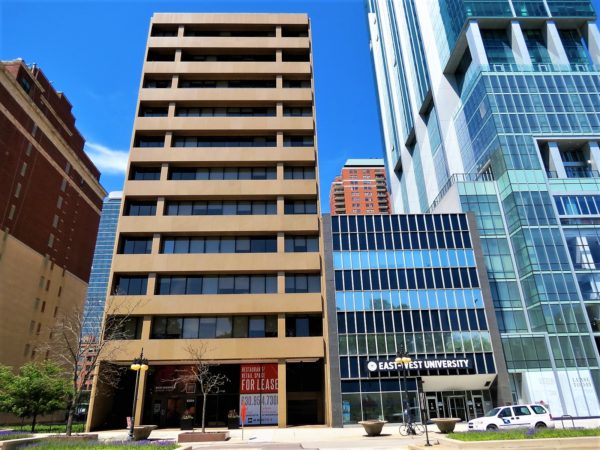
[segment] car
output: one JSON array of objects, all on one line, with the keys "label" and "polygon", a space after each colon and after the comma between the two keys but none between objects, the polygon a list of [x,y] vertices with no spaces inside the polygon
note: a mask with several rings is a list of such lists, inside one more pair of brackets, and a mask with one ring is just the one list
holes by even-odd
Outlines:
[{"label": "car", "polygon": [[521,428],[554,428],[552,417],[545,406],[538,404],[514,405],[494,408],[486,413],[484,417],[474,419],[468,422],[468,429],[473,430],[482,431],[486,430],[490,431]]}]

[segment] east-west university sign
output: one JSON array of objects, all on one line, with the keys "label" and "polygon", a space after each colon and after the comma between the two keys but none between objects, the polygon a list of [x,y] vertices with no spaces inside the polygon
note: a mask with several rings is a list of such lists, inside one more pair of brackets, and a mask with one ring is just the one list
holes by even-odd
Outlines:
[{"label": "east-west university sign", "polygon": [[[430,369],[434,370],[439,369],[470,369],[473,365],[472,360],[467,358],[460,359],[436,359],[414,360],[407,364],[405,368],[408,370],[426,370]],[[402,369],[402,364],[398,364],[393,360],[371,360],[367,362],[367,368],[370,372],[374,372],[396,370]]]}]

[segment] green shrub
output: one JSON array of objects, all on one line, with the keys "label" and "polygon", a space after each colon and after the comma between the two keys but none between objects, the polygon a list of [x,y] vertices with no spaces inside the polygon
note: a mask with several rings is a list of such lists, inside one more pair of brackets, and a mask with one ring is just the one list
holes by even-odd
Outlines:
[{"label": "green shrub", "polygon": [[600,428],[593,429],[525,429],[502,431],[474,431],[451,433],[448,436],[449,438],[462,441],[479,441],[502,440],[534,439],[553,438],[587,437],[600,436]]}]

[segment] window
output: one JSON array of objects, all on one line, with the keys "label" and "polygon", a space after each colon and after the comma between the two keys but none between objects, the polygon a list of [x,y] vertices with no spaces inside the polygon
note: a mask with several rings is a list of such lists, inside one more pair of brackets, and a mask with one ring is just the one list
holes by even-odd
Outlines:
[{"label": "window", "polygon": [[319,315],[313,315],[299,316],[291,315],[286,317],[286,337],[299,337],[322,336],[322,317]]},{"label": "window", "polygon": [[139,117],[167,117],[168,115],[168,107],[150,107],[144,106],[139,108]]},{"label": "window", "polygon": [[511,417],[512,415],[511,408],[504,408],[498,415],[499,418]]},{"label": "window", "polygon": [[210,62],[275,62],[275,52],[274,50],[267,53],[255,54],[241,53],[237,54],[233,53],[213,54],[201,54],[188,51],[183,51],[181,57],[181,61]]},{"label": "window", "polygon": [[312,115],[312,107],[285,107],[283,113],[284,111],[284,116],[301,117],[311,117]]},{"label": "window", "polygon": [[161,169],[160,167],[142,167],[132,166],[130,171],[130,175],[129,179],[132,180],[144,180],[142,181],[158,180],[160,179]]},{"label": "window", "polygon": [[121,239],[120,254],[150,254],[152,247],[152,238],[148,237],[124,237]]},{"label": "window", "polygon": [[276,201],[212,201],[178,202],[167,202],[165,213],[167,215],[273,215],[277,214]]},{"label": "window", "polygon": [[152,216],[156,214],[156,201],[128,201],[125,208],[125,216]]},{"label": "window", "polygon": [[179,318],[175,317],[155,317],[152,324],[151,339],[213,339],[277,337],[277,315],[270,316],[208,316]]},{"label": "window", "polygon": [[319,274],[286,274],[285,279],[285,293],[321,293],[321,278]]},{"label": "window", "polygon": [[314,146],[314,135],[308,136],[284,136],[284,147],[310,147]]},{"label": "window", "polygon": [[319,252],[319,242],[317,236],[285,236],[285,252]]},{"label": "window", "polygon": [[175,50],[162,50],[149,49],[147,56],[147,62],[154,62],[175,61]]},{"label": "window", "polygon": [[283,83],[283,87],[286,88],[310,88],[311,86],[311,81],[309,80],[286,79],[285,79],[284,77]]},{"label": "window", "polygon": [[276,147],[276,139],[274,135],[272,136],[173,136],[173,147],[191,147],[195,148],[210,147]]},{"label": "window", "polygon": [[168,254],[175,253],[268,253],[277,251],[277,241],[276,237],[167,237],[163,239],[161,254],[162,253]]},{"label": "window", "polygon": [[106,338],[112,340],[116,339],[121,340],[126,340],[141,339],[141,334],[143,321],[143,317],[133,317],[109,316],[106,320]]},{"label": "window", "polygon": [[269,180],[277,178],[276,167],[262,167],[218,168],[193,168],[183,167],[179,168],[175,167],[170,170],[169,179],[174,180]]},{"label": "window", "polygon": [[274,117],[276,114],[276,109],[273,107],[181,107],[176,109],[175,115],[181,117]]},{"label": "window", "polygon": [[157,280],[156,289],[156,295],[210,295],[233,294],[254,294],[277,293],[277,275],[232,275],[210,276],[206,275],[204,276],[159,276]]},{"label": "window", "polygon": [[164,147],[164,140],[165,140],[164,136],[137,136],[134,145],[135,147],[148,148],[160,148]]},{"label": "window", "polygon": [[315,169],[314,167],[285,167],[284,172],[284,179],[316,179]]},{"label": "window", "polygon": [[143,88],[170,88],[172,83],[172,79],[158,79],[146,78],[143,84]]},{"label": "window", "polygon": [[145,295],[147,291],[147,276],[121,276],[117,275],[115,282],[115,290],[114,288],[115,295]]},{"label": "window", "polygon": [[43,313],[45,312],[46,305],[46,301],[43,301],[41,307],[40,311]]},{"label": "window", "polygon": [[316,200],[286,200],[284,210],[285,214],[317,214],[317,204]]},{"label": "window", "polygon": [[527,406],[518,406],[512,408],[515,416],[522,416],[531,415],[531,412]]},{"label": "window", "polygon": [[22,75],[19,79],[19,83],[21,86],[25,91],[25,92],[29,93],[31,89],[31,84],[28,79],[23,76]]},{"label": "window", "polygon": [[265,80],[197,80],[180,78],[178,86],[180,88],[276,88],[276,83],[275,79]]}]

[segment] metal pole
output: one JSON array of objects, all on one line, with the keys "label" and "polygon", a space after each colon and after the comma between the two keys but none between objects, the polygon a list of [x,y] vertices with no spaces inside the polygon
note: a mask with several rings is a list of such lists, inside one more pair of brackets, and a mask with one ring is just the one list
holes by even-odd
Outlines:
[{"label": "metal pole", "polygon": [[[410,412],[408,396],[407,375],[406,363],[403,363],[403,368],[404,390],[405,394],[406,410],[407,418],[409,423],[412,423]],[[414,435],[416,434],[412,428],[409,428],[409,433]]]},{"label": "metal pole", "polygon": [[130,427],[128,436],[129,440],[133,440],[134,438],[134,429],[135,415],[137,399],[138,389],[139,384],[140,370],[136,370],[136,381],[135,386],[133,403],[132,410]]},{"label": "metal pole", "polygon": [[[429,419],[428,408],[426,402],[425,391],[424,393],[421,388],[420,396],[423,401],[420,401],[421,416],[423,417],[423,414],[424,416],[424,425],[426,437],[426,442],[425,446],[429,447],[431,444],[429,440],[427,424]],[[423,413],[424,410],[424,414]]]}]

